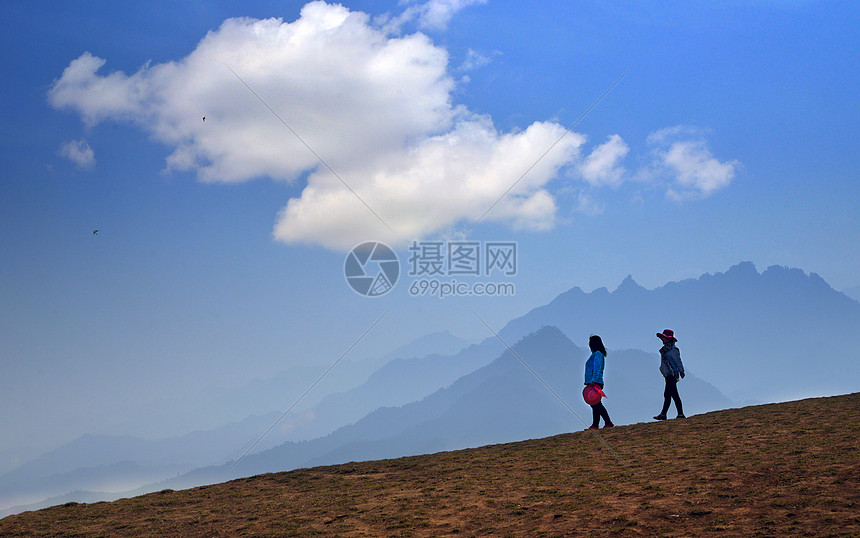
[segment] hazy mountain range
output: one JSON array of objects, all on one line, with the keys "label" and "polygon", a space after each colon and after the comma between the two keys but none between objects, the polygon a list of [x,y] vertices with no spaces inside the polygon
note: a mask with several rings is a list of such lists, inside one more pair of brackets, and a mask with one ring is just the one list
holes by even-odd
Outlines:
[{"label": "hazy mountain range", "polygon": [[[321,375],[327,366],[298,365],[270,379],[257,379],[236,390],[216,389],[195,399],[194,404],[160,401],[141,411],[149,422],[157,423],[166,413],[183,414],[182,421],[190,421],[209,410],[209,422],[215,416],[230,418],[242,413],[243,420],[214,428],[153,440],[127,435],[88,434],[48,452],[10,472],[0,475],[0,516],[17,511],[13,505],[50,505],[38,501],[49,498],[57,502],[65,502],[64,494],[74,491],[72,497],[80,502],[116,497],[113,493],[127,491],[168,478],[197,467],[219,463],[237,457],[282,415],[283,411]],[[284,436],[309,435],[316,431],[323,435],[356,420],[381,405],[395,405],[410,401],[409,392],[423,396],[490,361],[502,344],[474,346],[462,356],[454,354],[469,343],[445,331],[424,336],[380,358],[341,362],[315,391],[311,393],[254,448],[258,451],[284,442]],[[408,356],[421,357],[428,354],[438,357],[434,368],[420,358],[401,359]],[[439,353],[453,354],[446,360]],[[319,420],[309,421],[308,416],[318,416]],[[269,411],[261,415],[250,414],[259,411]]]},{"label": "hazy mountain range", "polygon": [[67,493],[72,490],[84,490],[104,492],[121,492],[136,488],[143,484],[160,481],[197,467],[204,461],[214,464],[239,456],[249,441],[278,417],[274,414],[250,417],[241,422],[226,425],[214,430],[193,432],[182,436],[155,441],[146,440],[131,436],[86,435],[44,454],[13,471],[0,476],[0,506],[32,502]]},{"label": "hazy mountain range", "polygon": [[[740,400],[772,401],[806,395],[857,391],[860,385],[856,363],[860,346],[860,303],[833,289],[815,274],[774,266],[759,274],[751,263],[742,263],[726,271],[647,290],[628,277],[613,293],[604,288],[585,293],[577,287],[506,325],[499,333],[562,399],[564,404],[495,337],[464,348],[465,342],[445,333],[431,334],[388,356],[347,365],[342,371],[354,374],[352,382],[340,380],[308,402],[289,416],[228,474],[229,460],[236,458],[322,370],[310,368],[301,378],[305,385],[286,375],[260,381],[225,396],[243,410],[268,411],[217,429],[153,442],[118,436],[86,436],[0,477],[0,492],[8,513],[21,510],[8,505],[50,498],[47,503],[115,497],[124,485],[136,492],[191,486],[251,474],[325,463],[399,456],[523,439],[584,428],[591,412],[581,399],[582,369],[587,353],[570,340],[583,344],[591,333],[601,334],[609,350],[606,375],[607,408],[617,424],[647,420],[660,409],[662,386],[655,333],[667,327],[675,329],[689,376],[679,384],[688,414],[728,407]],[[205,401],[226,397],[221,393]]]},{"label": "hazy mountain range", "polygon": [[642,288],[629,276],[613,293],[602,287],[587,294],[577,287],[560,295],[550,303],[510,322],[500,333],[509,341],[514,341],[544,325],[554,325],[579,342],[592,333],[600,334],[608,348],[659,349],[660,343],[655,334],[666,328],[674,329],[685,365],[735,400],[776,401],[816,395],[830,395],[850,392],[860,387],[860,303],[833,289],[816,274],[774,265],[760,274],[751,262],[742,262],[725,272],[668,284],[653,290]]},{"label": "hazy mountain range", "polygon": [[[134,431],[150,438],[181,435],[192,429],[216,429],[227,423],[240,421],[248,417],[287,409],[316,380],[329,368],[329,364],[298,364],[270,378],[253,380],[240,388],[216,388],[193,395],[177,394],[172,398],[163,398],[143,407],[125,423],[113,426],[108,432]],[[358,386],[391,361],[437,354],[450,355],[467,346],[468,342],[445,331],[423,336],[381,357],[339,361],[336,368],[331,369],[314,389],[304,396],[283,425],[285,428],[304,423],[306,412],[320,402],[325,396],[348,391]],[[344,423],[338,423],[332,429]]]},{"label": "hazy mountain range", "polygon": [[[178,489],[271,471],[365,459],[374,459],[432,452],[545,436],[585,428],[591,421],[590,408],[581,401],[582,366],[589,353],[576,346],[555,327],[546,327],[528,336],[494,360],[420,400],[397,407],[380,407],[353,424],[342,427],[330,434],[310,441],[288,442],[246,457],[234,467],[230,463],[197,469],[173,478],[133,490],[129,494],[165,489]],[[660,408],[662,383],[657,369],[657,355],[634,350],[610,352],[606,376],[609,409],[615,422],[621,424],[646,420]],[[729,407],[732,403],[715,388],[690,373],[682,383],[687,414]],[[443,370],[457,356],[478,357],[491,346],[486,342],[481,346],[472,346],[454,357],[431,356],[424,359],[404,362],[413,364],[415,372],[425,372],[428,364],[437,363]],[[69,497],[55,497],[48,502],[85,501],[98,498],[89,491],[77,491]],[[123,461],[122,472],[132,473],[139,471]],[[114,498],[119,495],[103,489],[102,498]],[[100,468],[92,468],[94,475],[104,471]]]},{"label": "hazy mountain range", "polygon": [[[399,407],[387,407],[376,410],[354,424],[342,428],[328,436],[308,442],[288,443],[244,459],[232,471],[237,476],[256,474],[278,468],[294,468],[366,459],[386,458],[536,438],[584,428],[591,424],[591,409],[581,400],[583,365],[590,352],[575,345],[556,327],[545,327],[521,340],[491,363],[422,399]],[[605,402],[614,421],[620,424],[645,421],[658,412],[662,401],[662,380],[657,370],[659,361],[655,355],[637,351],[610,351],[605,379],[608,397]],[[716,389],[691,373],[681,382],[688,413],[694,413],[731,406],[731,402]]]}]

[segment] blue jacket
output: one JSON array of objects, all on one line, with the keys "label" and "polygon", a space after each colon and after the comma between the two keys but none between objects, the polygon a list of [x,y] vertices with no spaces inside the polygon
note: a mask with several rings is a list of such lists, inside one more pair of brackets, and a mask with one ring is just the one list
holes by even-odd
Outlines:
[{"label": "blue jacket", "polygon": [[685,373],[684,367],[680,355],[679,349],[672,342],[664,345],[660,350],[661,359],[660,372],[666,377],[672,376],[677,378],[680,375]]},{"label": "blue jacket", "polygon": [[595,350],[587,360],[585,366],[585,385],[593,383],[604,384],[603,377],[605,358],[601,352]]}]

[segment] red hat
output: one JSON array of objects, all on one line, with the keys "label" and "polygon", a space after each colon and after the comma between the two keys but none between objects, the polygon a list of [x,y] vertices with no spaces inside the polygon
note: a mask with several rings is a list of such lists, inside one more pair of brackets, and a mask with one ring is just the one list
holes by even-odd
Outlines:
[{"label": "red hat", "polygon": [[665,329],[662,333],[657,333],[656,336],[662,338],[660,339],[665,339],[670,340],[674,342],[675,342],[679,341],[674,337],[674,333],[673,330],[669,329]]}]

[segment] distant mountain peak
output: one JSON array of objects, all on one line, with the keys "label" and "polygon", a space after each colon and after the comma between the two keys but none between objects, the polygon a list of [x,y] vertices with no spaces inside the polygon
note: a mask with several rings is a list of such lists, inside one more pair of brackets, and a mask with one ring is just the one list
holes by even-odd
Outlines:
[{"label": "distant mountain peak", "polygon": [[530,334],[523,338],[523,340],[535,338],[544,338],[548,337],[561,338],[567,340],[568,339],[559,328],[553,325],[544,325],[538,330]]},{"label": "distant mountain peak", "polygon": [[419,358],[431,355],[451,355],[471,344],[466,340],[453,335],[449,330],[443,330],[425,335],[414,340],[386,354],[383,358],[387,360],[410,358]]},{"label": "distant mountain peak", "polygon": [[586,295],[584,291],[578,286],[575,286],[570,289],[560,294],[553,299],[547,306],[554,305],[561,305],[573,301],[580,299]]},{"label": "distant mountain peak", "polygon": [[582,289],[582,288],[578,286],[575,286],[563,293],[559,295],[561,296],[580,296],[585,295],[585,293]]},{"label": "distant mountain peak", "polygon": [[797,284],[810,284],[815,287],[830,290],[833,288],[817,273],[812,272],[808,274],[801,269],[778,265],[771,265],[762,274],[763,277],[788,282],[793,282]]},{"label": "distant mountain peak", "polygon": [[530,345],[533,341],[542,341],[565,342],[572,344],[567,336],[557,327],[553,325],[546,324],[538,329],[522,337],[514,343],[515,342],[507,342],[507,344],[511,345],[514,349]]},{"label": "distant mountain peak", "polygon": [[758,272],[753,262],[749,261],[742,261],[737,264],[731,267],[726,271],[725,276],[758,276]]},{"label": "distant mountain peak", "polygon": [[632,277],[632,275],[628,275],[621,283],[616,289],[613,293],[628,293],[642,290],[646,290],[635,281]]}]

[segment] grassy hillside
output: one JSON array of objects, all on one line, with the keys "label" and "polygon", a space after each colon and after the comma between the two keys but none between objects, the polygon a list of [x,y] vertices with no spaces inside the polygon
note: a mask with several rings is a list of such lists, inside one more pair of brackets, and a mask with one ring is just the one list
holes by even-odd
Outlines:
[{"label": "grassy hillside", "polygon": [[345,535],[536,534],[558,535],[576,533],[600,535],[620,532],[647,535],[860,535],[860,393],[849,395],[720,411],[681,420],[635,425],[594,432],[577,432],[543,439],[422,456],[315,468],[259,476],[183,491],[166,491],[108,503],[70,504],[0,519],[0,534],[109,535],[284,535],[341,534]]}]

